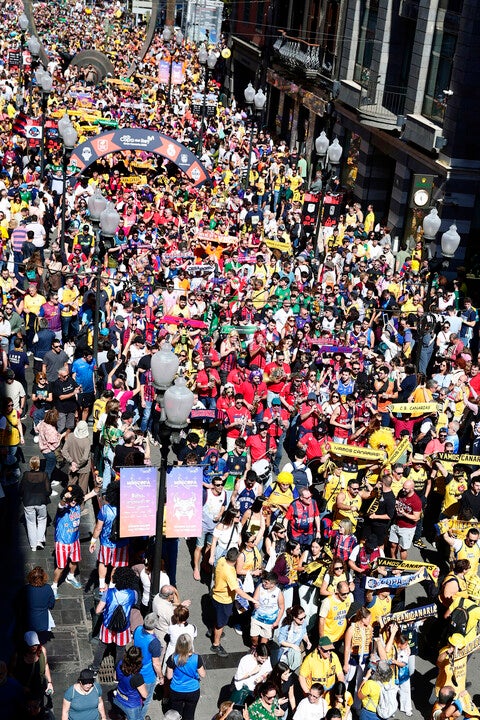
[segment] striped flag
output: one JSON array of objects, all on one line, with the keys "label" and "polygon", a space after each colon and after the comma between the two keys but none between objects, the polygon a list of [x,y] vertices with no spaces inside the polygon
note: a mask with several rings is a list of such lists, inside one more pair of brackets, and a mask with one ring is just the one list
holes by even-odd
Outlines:
[{"label": "striped flag", "polygon": [[42,134],[41,121],[35,118],[31,118],[22,111],[20,111],[13,122],[12,131],[15,134],[20,135],[34,141],[40,141]]}]

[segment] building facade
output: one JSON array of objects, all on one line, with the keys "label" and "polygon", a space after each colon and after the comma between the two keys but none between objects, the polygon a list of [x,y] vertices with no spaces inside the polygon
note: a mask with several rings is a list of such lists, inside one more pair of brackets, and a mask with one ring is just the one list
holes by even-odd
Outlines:
[{"label": "building facade", "polygon": [[[441,233],[454,222],[462,238],[457,260],[475,251],[474,240],[480,225],[480,137],[477,115],[480,105],[480,48],[479,44],[480,0],[341,0],[337,2],[314,0],[266,0],[258,3],[238,2],[232,25],[234,81],[233,89],[240,102],[246,82],[267,85],[269,125],[315,164],[315,139],[323,129],[331,140],[337,136],[343,148],[341,171],[342,184],[356,201],[373,203],[377,218],[383,218],[401,242],[414,232],[430,207],[436,205],[442,218]],[[428,192],[414,194],[423,182]]]}]

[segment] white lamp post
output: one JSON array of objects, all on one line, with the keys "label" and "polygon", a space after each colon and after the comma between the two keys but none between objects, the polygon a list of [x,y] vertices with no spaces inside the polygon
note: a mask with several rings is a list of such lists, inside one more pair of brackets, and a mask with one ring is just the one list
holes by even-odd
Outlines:
[{"label": "white lamp post", "polygon": [[320,159],[320,164],[323,169],[326,157],[329,146],[329,141],[325,131],[322,131],[315,141],[315,148],[316,152]]},{"label": "white lamp post", "polygon": [[244,91],[244,95],[247,105],[254,108],[251,118],[251,126],[247,170],[244,187],[247,189],[249,184],[251,166],[252,154],[253,138],[257,114],[261,116],[267,100],[267,97],[261,88],[256,92],[251,83],[249,83]]},{"label": "white lamp post", "polygon": [[422,225],[425,239],[430,240],[434,240],[440,228],[441,222],[438,212],[436,208],[432,208],[428,214],[424,217]]},{"label": "white lamp post", "polygon": [[177,372],[179,364],[178,356],[173,352],[173,348],[169,343],[165,343],[161,349],[152,356],[151,361],[151,369],[153,381],[156,388],[160,390],[165,390],[170,387]]},{"label": "white lamp post", "polygon": [[206,101],[208,89],[209,74],[214,70],[218,58],[216,54],[212,49],[207,53],[205,46],[202,46],[198,56],[199,62],[204,68],[205,75],[204,80],[204,88],[201,112],[201,120],[197,150],[197,154],[200,158],[202,155],[203,141],[203,137],[206,109]]},{"label": "white lamp post", "polygon": [[165,408],[165,412],[168,426],[174,428],[181,428],[185,427],[187,419],[193,406],[194,397],[192,392],[187,388],[185,379],[180,377],[175,380],[174,386],[173,384],[166,390],[164,398]]},{"label": "white lamp post", "polygon": [[442,255],[448,258],[454,257],[455,253],[459,246],[461,238],[457,231],[456,225],[452,224],[449,229],[442,234],[441,241],[441,247]]},{"label": "white lamp post", "polygon": [[29,25],[29,21],[28,18],[25,13],[22,12],[20,16],[19,15],[18,23],[21,30],[24,34],[28,29]]},{"label": "white lamp post", "polygon": [[327,153],[327,157],[329,164],[333,167],[338,166],[343,152],[343,149],[338,140],[338,138],[335,138],[328,148]]}]

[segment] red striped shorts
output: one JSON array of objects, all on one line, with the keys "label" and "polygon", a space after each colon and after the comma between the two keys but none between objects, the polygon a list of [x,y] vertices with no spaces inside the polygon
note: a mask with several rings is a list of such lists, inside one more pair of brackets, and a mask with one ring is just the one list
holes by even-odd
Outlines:
[{"label": "red striped shorts", "polygon": [[120,633],[115,633],[111,631],[102,624],[100,631],[100,640],[106,644],[113,643],[121,647],[127,645],[130,641],[132,636],[130,628],[128,628]]},{"label": "red striped shorts", "polygon": [[119,567],[128,566],[129,558],[129,549],[128,545],[121,547],[116,547],[112,548],[102,545],[100,545],[98,560],[106,566]]},{"label": "red striped shorts", "polygon": [[68,544],[64,544],[57,542],[55,544],[55,558],[57,567],[61,569],[65,568],[69,559],[75,563],[79,562],[81,559],[80,541],[78,540],[73,543]]}]

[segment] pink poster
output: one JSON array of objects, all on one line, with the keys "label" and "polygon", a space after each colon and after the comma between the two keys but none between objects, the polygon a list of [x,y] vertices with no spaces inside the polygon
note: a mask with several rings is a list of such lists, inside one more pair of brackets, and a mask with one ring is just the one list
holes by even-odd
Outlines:
[{"label": "pink poster", "polygon": [[166,528],[165,536],[169,538],[192,537],[200,537],[202,528],[202,494],[203,468],[199,466],[182,467],[172,467],[167,476]]},{"label": "pink poster", "polygon": [[183,63],[173,63],[172,68],[172,84],[176,85],[180,85],[184,83],[185,78],[183,70]]},{"label": "pink poster", "polygon": [[120,468],[120,538],[147,536],[154,536],[156,529],[156,519],[158,472],[157,468],[144,466],[140,467],[128,467]]},{"label": "pink poster", "polygon": [[170,72],[170,63],[166,61],[161,60],[159,63],[158,81],[162,84],[168,84],[169,80]]}]

